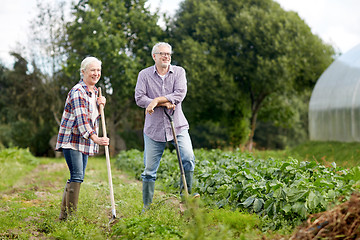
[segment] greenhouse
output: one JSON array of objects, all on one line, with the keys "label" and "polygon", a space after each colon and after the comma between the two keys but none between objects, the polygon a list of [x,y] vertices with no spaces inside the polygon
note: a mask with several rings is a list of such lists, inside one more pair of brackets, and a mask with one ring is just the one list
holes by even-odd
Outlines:
[{"label": "greenhouse", "polygon": [[324,72],[317,81],[310,100],[309,109],[309,128],[310,140],[321,141],[360,142],[360,64],[360,45],[358,45],[335,60]]}]

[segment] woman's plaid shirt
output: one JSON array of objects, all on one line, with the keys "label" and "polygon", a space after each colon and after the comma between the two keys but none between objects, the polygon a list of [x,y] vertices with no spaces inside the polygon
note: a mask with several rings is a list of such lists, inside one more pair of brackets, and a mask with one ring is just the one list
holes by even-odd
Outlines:
[{"label": "woman's plaid shirt", "polygon": [[[64,111],[63,113],[55,150],[61,150],[62,147],[67,144],[70,143],[73,148],[87,155],[93,155],[99,152],[99,146],[93,142],[90,138],[91,135],[96,134],[96,129],[98,129],[99,120],[100,114],[96,119],[95,123],[92,122],[91,117],[92,109],[89,98],[92,94],[84,82],[81,79],[80,82],[73,87],[68,94],[65,105]],[[95,86],[95,96],[98,96],[98,91]]]}]

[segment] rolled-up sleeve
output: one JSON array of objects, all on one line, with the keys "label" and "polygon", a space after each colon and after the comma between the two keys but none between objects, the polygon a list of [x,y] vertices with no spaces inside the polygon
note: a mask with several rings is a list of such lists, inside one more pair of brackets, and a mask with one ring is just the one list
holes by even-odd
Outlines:
[{"label": "rolled-up sleeve", "polygon": [[147,96],[146,87],[147,89],[146,82],[146,75],[144,71],[140,71],[138,75],[137,83],[135,89],[135,100],[136,104],[140,107],[145,108],[151,103],[152,99]]},{"label": "rolled-up sleeve", "polygon": [[181,67],[176,67],[180,70],[173,73],[173,76],[169,75],[172,77],[170,78],[176,79],[176,81],[174,80],[173,92],[164,96],[171,102],[176,105],[183,101],[186,95],[187,91],[187,85],[186,74],[185,70]]}]

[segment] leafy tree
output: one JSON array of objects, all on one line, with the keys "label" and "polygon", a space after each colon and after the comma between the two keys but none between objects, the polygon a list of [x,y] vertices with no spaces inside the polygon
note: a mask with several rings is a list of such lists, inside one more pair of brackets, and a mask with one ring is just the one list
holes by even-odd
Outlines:
[{"label": "leafy tree", "polygon": [[32,33],[29,40],[31,46],[29,49],[31,57],[36,64],[42,71],[42,72],[47,74],[47,77],[51,78],[62,69],[60,68],[64,63],[64,50],[62,41],[64,40],[66,23],[68,20],[65,13],[66,1],[64,0],[53,2],[42,2],[38,0],[37,3],[37,10],[38,12],[35,18],[31,21],[30,26]]},{"label": "leafy tree", "polygon": [[[51,106],[50,95],[47,91],[47,87],[42,74],[33,61],[30,65],[19,53],[11,53],[16,58],[14,65],[13,70],[7,70],[2,78],[0,78],[0,85],[3,90],[0,96],[1,110],[1,123],[5,133],[1,133],[6,141],[2,144],[8,147],[13,145],[25,148],[29,147],[32,152],[37,155],[42,155],[47,154],[50,148],[48,144],[51,134],[51,125],[53,125],[53,118],[48,110],[48,104]],[[31,65],[32,71],[27,67]]]},{"label": "leafy tree", "polygon": [[10,142],[10,137],[8,131],[6,131],[8,127],[5,124],[6,117],[7,111],[7,104],[8,100],[6,98],[4,93],[5,93],[7,85],[8,85],[6,75],[8,71],[8,69],[2,64],[0,64],[0,89],[2,94],[0,94],[0,148],[6,146],[7,143]]},{"label": "leafy tree", "polygon": [[[257,121],[260,116],[262,121],[276,121],[286,125],[295,115],[291,105],[292,101],[283,101],[288,96],[299,94],[305,90],[313,87],[316,81],[325,68],[331,63],[334,52],[333,48],[323,43],[319,37],[311,33],[310,29],[296,13],[284,11],[279,4],[271,0],[185,0],[181,5],[175,19],[169,28],[177,49],[185,49],[182,53],[177,56],[177,61],[185,66],[188,71],[189,82],[194,85],[190,87],[192,95],[189,99],[192,110],[198,115],[192,116],[194,120],[211,118],[214,122],[221,123],[229,133],[235,133],[233,144],[239,144],[241,140],[248,137],[248,145],[251,150]],[[282,107],[265,115],[259,115],[262,109],[271,108],[280,103]],[[250,134],[245,130],[250,128]],[[225,122],[224,118],[231,119]]]},{"label": "leafy tree", "polygon": [[67,37],[65,46],[67,53],[67,64],[65,68],[66,77],[70,79],[68,88],[79,80],[79,67],[83,58],[90,55],[97,57],[102,61],[102,80],[99,84],[102,86],[107,98],[107,105],[105,109],[107,116],[107,127],[111,141],[110,150],[111,154],[115,154],[116,138],[117,129],[130,129],[142,128],[143,111],[136,107],[134,100],[134,90],[139,70],[154,63],[150,53],[153,45],[159,38],[163,36],[163,32],[157,24],[158,16],[151,14],[149,10],[144,6],[146,0],[81,0],[73,8],[73,14],[74,20],[67,25]]},{"label": "leafy tree", "polygon": [[47,97],[43,100],[52,104],[48,104],[48,114],[52,116],[57,124],[57,126],[53,126],[53,134],[57,134],[58,128],[60,124],[61,116],[64,106],[64,101],[68,92],[68,88],[73,85],[68,77],[64,74],[62,67],[66,64],[66,52],[64,47],[66,43],[66,25],[69,20],[65,13],[66,5],[66,1],[64,0],[54,2],[49,2],[45,3],[40,1],[37,2],[37,8],[38,12],[35,18],[31,22],[30,26],[32,30],[32,34],[30,37],[31,48],[30,49],[30,54],[33,60],[41,70],[42,74],[42,82],[45,87]]},{"label": "leafy tree", "polygon": [[5,98],[3,94],[6,89],[5,89],[8,83],[7,82],[6,75],[8,70],[4,65],[0,63],[0,89],[2,93],[1,95],[0,93],[0,122],[3,122],[5,119],[5,108],[7,103]]},{"label": "leafy tree", "polygon": [[[254,140],[257,148],[283,149],[288,146],[292,147],[308,140],[308,114],[309,102],[311,94],[311,90],[309,89],[300,94],[295,94],[284,96],[274,99],[270,106],[264,105],[259,114],[259,119],[264,119],[259,121],[258,121],[254,136]],[[269,116],[275,116],[277,113],[281,113],[277,118],[273,118],[273,120],[269,120]]]}]

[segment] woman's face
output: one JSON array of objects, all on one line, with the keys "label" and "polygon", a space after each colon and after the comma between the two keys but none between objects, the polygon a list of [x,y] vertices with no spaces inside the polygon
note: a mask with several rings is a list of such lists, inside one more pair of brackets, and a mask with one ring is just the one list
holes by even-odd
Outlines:
[{"label": "woman's face", "polygon": [[87,66],[85,70],[82,70],[83,76],[84,76],[83,79],[86,85],[89,86],[95,86],[95,85],[99,80],[101,76],[101,66],[98,62],[94,61]]}]

